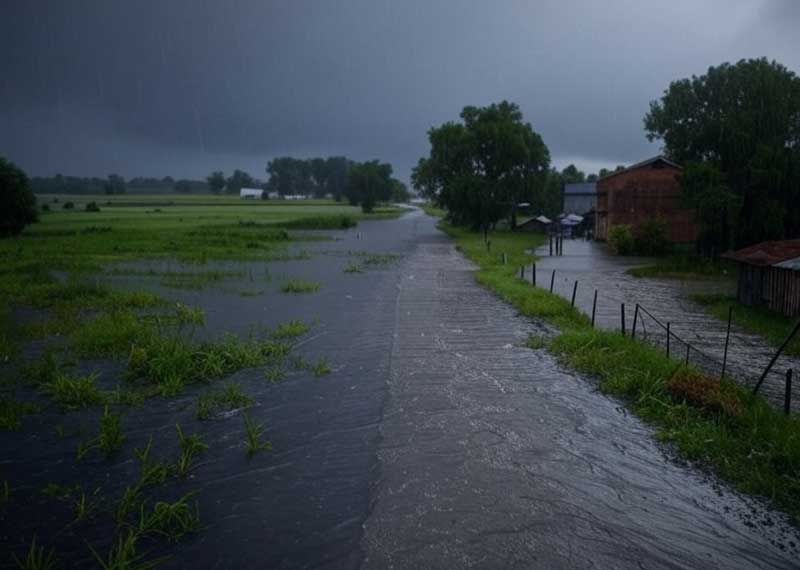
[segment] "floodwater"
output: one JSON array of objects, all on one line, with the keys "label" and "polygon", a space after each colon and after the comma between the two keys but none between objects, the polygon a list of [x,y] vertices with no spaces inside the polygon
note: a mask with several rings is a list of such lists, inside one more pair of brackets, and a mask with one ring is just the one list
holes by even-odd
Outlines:
[{"label": "floodwater", "polygon": [[[574,284],[578,282],[575,305],[586,314],[591,315],[594,291],[598,291],[596,326],[613,330],[621,329],[621,304],[625,302],[626,332],[631,333],[636,302],[650,313],[640,312],[636,334],[665,348],[667,332],[653,317],[665,325],[669,321],[671,334],[671,354],[676,358],[685,358],[687,343],[691,345],[689,357],[692,363],[715,375],[720,374],[724,357],[727,323],[711,315],[699,304],[691,299],[691,294],[710,293],[735,294],[735,282],[731,280],[691,280],[636,278],[626,273],[628,269],[652,262],[646,258],[629,258],[611,255],[604,244],[576,239],[564,239],[563,256],[549,256],[549,245],[535,250],[540,259],[537,263],[537,286],[548,287],[555,269],[554,292],[571,300]],[[729,341],[726,372],[745,385],[753,386],[777,350],[760,337],[737,326],[735,313]],[[800,359],[785,355],[780,357],[760,389],[761,393],[776,405],[783,406],[785,371],[790,368],[800,371]],[[800,412],[800,403],[793,397],[792,409]]]},{"label": "floodwater", "polygon": [[[297,349],[308,359],[327,357],[333,373],[320,378],[297,372],[275,386],[264,381],[262,369],[241,371],[233,376],[258,402],[249,415],[265,425],[273,450],[245,459],[241,413],[206,422],[194,420],[194,390],[171,400],[153,400],[124,417],[128,442],[119,459],[108,463],[100,457],[75,465],[76,429],[95,430],[97,412],[61,416],[55,410],[27,419],[22,433],[0,432],[3,472],[14,491],[1,515],[0,545],[19,552],[36,531],[41,543],[54,545],[71,567],[92,566],[86,543],[104,550],[108,513],[138,469],[130,451],[154,436],[154,455],[168,459],[177,456],[176,421],[188,433],[201,432],[210,446],[189,479],[170,482],[159,494],[174,498],[195,490],[204,530],[179,545],[153,548],[152,555],[172,555],[163,568],[251,568],[797,568],[798,536],[784,517],[675,459],[670,451],[656,444],[651,430],[615,401],[597,392],[594,381],[559,366],[546,351],[521,347],[528,334],[546,327],[522,316],[474,283],[471,266],[427,217],[417,210],[396,220],[361,223],[358,229],[331,233],[341,239],[313,244],[311,259],[269,263],[271,278],[261,294],[236,295],[215,290],[169,291],[174,298],[206,307],[208,328],[242,332],[294,318],[319,321]],[[57,533],[65,506],[37,494],[49,482],[68,484],[80,481],[87,491],[98,488],[96,515],[89,522]],[[342,272],[356,250],[402,255],[397,261],[353,275]],[[324,285],[317,294],[289,296],[276,291],[282,275],[320,280]],[[67,435],[59,438],[52,426],[64,423]],[[119,368],[96,362],[110,376]],[[265,264],[248,267],[258,277]],[[256,276],[241,285],[252,289]]]}]

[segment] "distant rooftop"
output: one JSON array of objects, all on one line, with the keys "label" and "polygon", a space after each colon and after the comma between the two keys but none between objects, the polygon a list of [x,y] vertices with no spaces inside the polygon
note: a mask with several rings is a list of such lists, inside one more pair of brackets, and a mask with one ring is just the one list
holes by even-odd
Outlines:
[{"label": "distant rooftop", "polygon": [[605,176],[600,180],[604,180],[623,173],[656,163],[660,162],[665,165],[678,169],[683,169],[680,165],[662,155],[658,155],[649,159],[636,163],[622,170],[616,171]]},{"label": "distant rooftop", "polygon": [[793,240],[773,241],[762,242],[736,251],[724,254],[723,257],[742,263],[760,266],[766,266],[777,265],[787,268],[796,269],[800,264],[797,260],[800,256],[800,239]]},{"label": "distant rooftop", "polygon": [[596,186],[596,182],[588,182],[586,183],[571,183],[565,184],[564,190],[564,194],[576,195],[577,194],[591,195],[597,193]]}]

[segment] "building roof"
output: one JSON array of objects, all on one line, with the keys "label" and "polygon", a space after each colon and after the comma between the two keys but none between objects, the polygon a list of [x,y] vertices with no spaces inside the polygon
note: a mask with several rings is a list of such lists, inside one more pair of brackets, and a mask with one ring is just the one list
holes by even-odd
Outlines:
[{"label": "building roof", "polygon": [[800,258],[800,239],[793,240],[773,241],[762,242],[739,250],[734,252],[729,252],[723,255],[723,257],[737,262],[751,265],[762,266],[780,265],[782,267],[795,269],[800,267],[800,263],[797,263],[796,258]]},{"label": "building roof", "polygon": [[564,195],[594,195],[597,193],[596,184],[595,182],[588,182],[584,183],[571,183],[565,184],[564,189]]},{"label": "building roof", "polygon": [[649,159],[636,163],[622,170],[614,172],[603,177],[599,180],[605,180],[618,175],[625,173],[659,162],[661,162],[668,166],[681,170],[681,166],[662,155],[658,155]]}]

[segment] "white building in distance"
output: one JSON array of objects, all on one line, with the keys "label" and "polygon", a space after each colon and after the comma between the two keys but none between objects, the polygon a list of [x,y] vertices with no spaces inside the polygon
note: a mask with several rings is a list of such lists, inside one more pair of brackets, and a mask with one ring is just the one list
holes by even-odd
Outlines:
[{"label": "white building in distance", "polygon": [[240,193],[240,198],[245,199],[262,199],[264,191],[262,189],[248,188],[241,188]]}]

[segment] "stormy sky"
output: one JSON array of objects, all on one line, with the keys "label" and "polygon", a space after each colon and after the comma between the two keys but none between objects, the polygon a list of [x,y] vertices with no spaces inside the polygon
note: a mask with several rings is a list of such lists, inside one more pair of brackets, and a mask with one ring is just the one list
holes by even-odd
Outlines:
[{"label": "stormy sky", "polygon": [[747,57],[768,56],[800,72],[800,2],[793,0],[607,0],[468,1],[464,0],[259,0],[4,0],[0,28],[0,152],[34,175],[51,174],[200,177],[215,169],[241,168],[262,179],[267,160],[280,155],[306,156],[343,154],[357,160],[377,158],[391,162],[402,180],[428,148],[426,130],[457,116],[463,105],[483,105],[507,99],[519,104],[527,120],[542,134],[557,167],[573,162],[588,171],[640,160],[658,152],[658,145],[646,142],[641,122],[650,100],[659,97],[671,80],[705,72],[708,66]]}]

